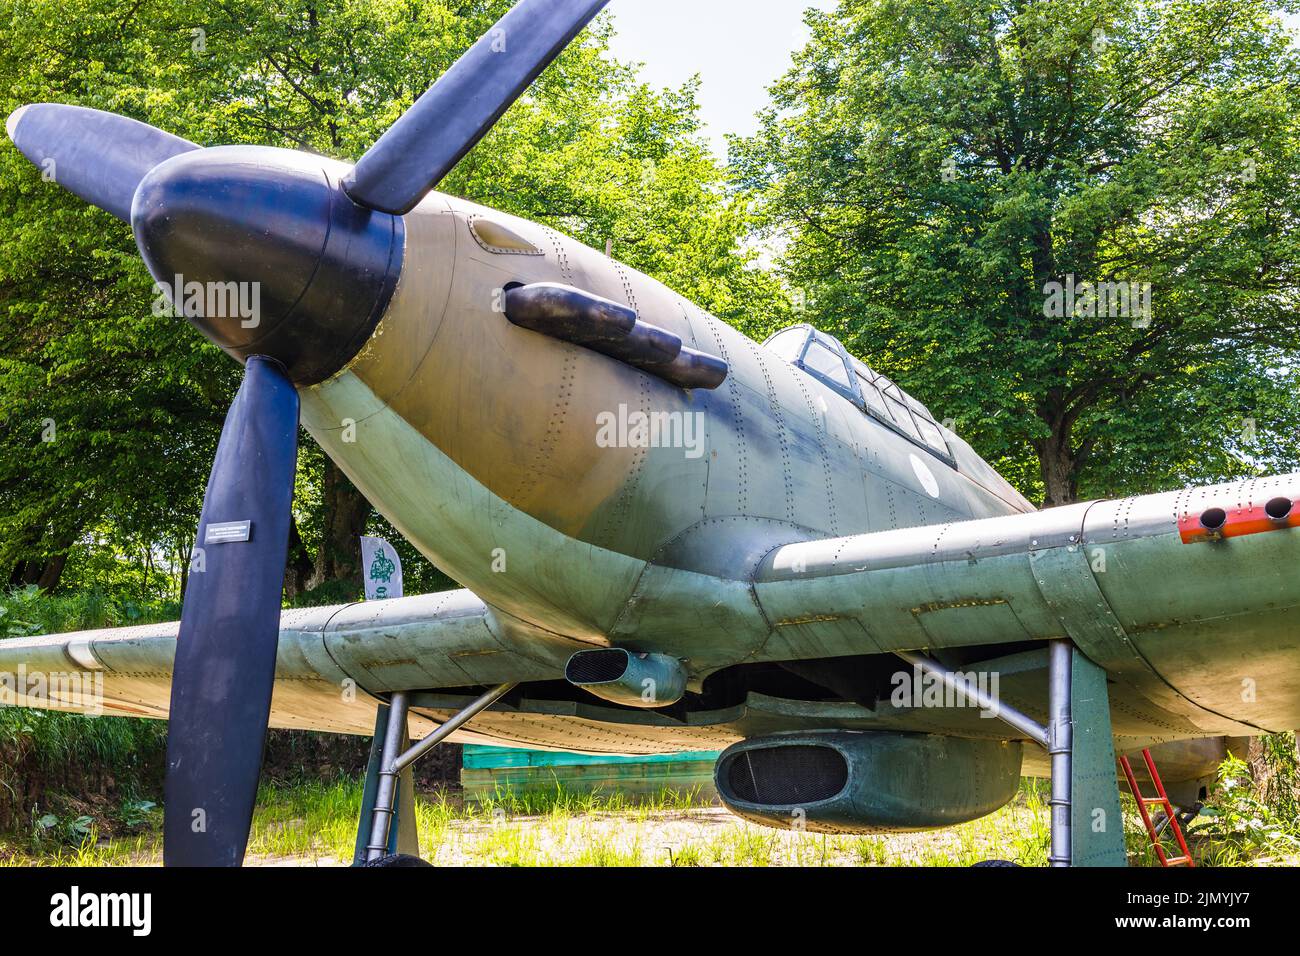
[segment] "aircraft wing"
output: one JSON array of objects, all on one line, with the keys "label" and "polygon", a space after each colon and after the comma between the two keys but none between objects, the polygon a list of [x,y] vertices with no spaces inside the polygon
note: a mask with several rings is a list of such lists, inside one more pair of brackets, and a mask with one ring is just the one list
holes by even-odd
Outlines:
[{"label": "aircraft wing", "polygon": [[1300,575],[1300,473],[1138,497],[1076,504],[1037,512],[789,544],[769,553],[755,574],[755,595],[773,628],[762,654],[769,659],[815,658],[855,653],[924,649],[957,649],[1068,637],[1107,672],[1149,701],[1210,733],[1238,734],[1292,729],[1300,723]]},{"label": "aircraft wing", "polygon": [[[575,651],[591,645],[536,630],[492,610],[468,590],[459,590],[384,601],[282,611],[270,726],[361,734],[373,733],[377,695],[394,689],[470,687],[562,677],[565,660]],[[26,706],[86,713],[166,719],[168,712],[173,661],[179,622],[0,640],[0,705]],[[413,732],[427,732],[437,725],[413,714]]]},{"label": "aircraft wing", "polygon": [[[921,649],[961,662],[1003,658],[1067,635],[1123,688],[1115,697],[1149,733],[1162,727],[1171,738],[1205,735],[1245,736],[1300,727],[1300,581],[1295,572],[1300,548],[1300,474],[983,519],[789,544],[767,554],[752,580],[753,595],[772,626],[760,659],[793,661]],[[592,645],[528,627],[463,590],[394,600],[282,612],[271,726],[370,734],[378,695],[395,689],[438,688],[457,699],[484,685],[561,679],[569,655]],[[177,623],[0,640],[0,704],[166,718]],[[413,732],[429,730],[426,718],[417,716]]]}]

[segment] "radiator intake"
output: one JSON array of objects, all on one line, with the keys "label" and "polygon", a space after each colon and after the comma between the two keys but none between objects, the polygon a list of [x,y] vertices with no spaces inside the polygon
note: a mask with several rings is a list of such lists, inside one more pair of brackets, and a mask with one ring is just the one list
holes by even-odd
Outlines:
[{"label": "radiator intake", "polygon": [[730,746],[719,756],[714,775],[719,796],[731,812],[762,825],[827,833],[889,833],[943,827],[976,819],[1006,804],[1018,790],[1021,765],[1021,743],[1015,742],[881,731],[859,732],[831,730],[753,738]]}]

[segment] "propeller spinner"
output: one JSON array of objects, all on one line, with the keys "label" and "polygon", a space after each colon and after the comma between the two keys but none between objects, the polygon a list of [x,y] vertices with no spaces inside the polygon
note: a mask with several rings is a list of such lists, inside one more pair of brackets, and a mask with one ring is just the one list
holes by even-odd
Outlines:
[{"label": "propeller spinner", "polygon": [[[195,548],[201,549],[185,593],[171,692],[164,836],[166,865],[237,865],[242,862],[254,805],[272,694],[297,445],[298,388],[322,381],[346,365],[368,339],[387,304],[400,272],[404,235],[401,216],[420,202],[599,11],[608,0],[521,0],[455,64],[348,170],[319,157],[271,148],[235,146],[204,148],[130,118],[76,106],[38,103],[15,110],[5,125],[11,139],[24,155],[72,193],[130,223],[143,258],[158,283],[177,290],[173,301],[202,333],[245,364],[245,378],[229,411],[208,482]],[[174,301],[193,282],[203,289],[246,283],[259,290],[256,315],[223,313]]]}]

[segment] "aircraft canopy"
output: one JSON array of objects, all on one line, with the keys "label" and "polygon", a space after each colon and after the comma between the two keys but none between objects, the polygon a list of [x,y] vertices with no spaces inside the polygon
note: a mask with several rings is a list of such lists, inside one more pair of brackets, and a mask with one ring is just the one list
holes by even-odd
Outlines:
[{"label": "aircraft canopy", "polygon": [[781,330],[765,341],[764,346],[841,394],[869,415],[952,464],[954,457],[942,430],[926,407],[885,376],[875,372],[848,352],[839,340],[805,323]]}]

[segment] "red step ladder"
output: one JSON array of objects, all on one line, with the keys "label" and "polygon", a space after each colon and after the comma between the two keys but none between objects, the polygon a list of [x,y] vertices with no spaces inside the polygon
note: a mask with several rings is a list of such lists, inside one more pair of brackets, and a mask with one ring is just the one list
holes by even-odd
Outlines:
[{"label": "red step ladder", "polygon": [[[1143,822],[1157,856],[1164,867],[1181,866],[1191,867],[1195,866],[1177,818],[1175,809],[1167,796],[1149,749],[1142,749],[1142,755],[1150,778],[1154,784],[1158,797],[1143,797],[1128,757],[1120,756],[1119,761],[1135,799]],[[1166,828],[1171,829],[1181,852],[1180,856],[1168,857],[1161,836]],[[1150,804],[1162,804],[1165,820],[1157,827],[1153,822],[1147,808]]]}]

